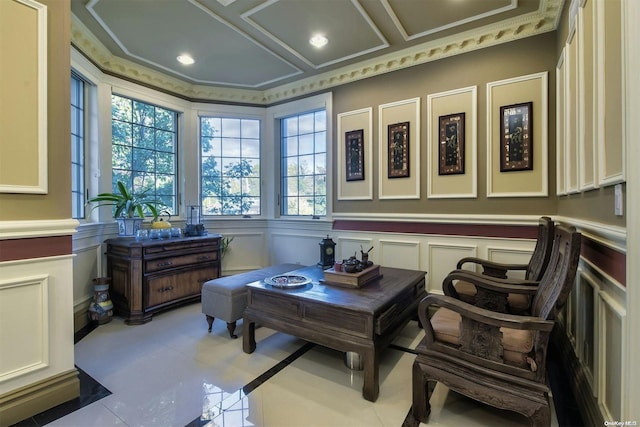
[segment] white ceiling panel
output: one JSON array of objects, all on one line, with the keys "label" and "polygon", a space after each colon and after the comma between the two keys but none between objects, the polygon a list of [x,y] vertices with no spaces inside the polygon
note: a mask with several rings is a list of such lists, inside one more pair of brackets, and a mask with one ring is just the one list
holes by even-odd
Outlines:
[{"label": "white ceiling panel", "polygon": [[[71,0],[72,22],[72,44],[106,72],[160,87],[196,99],[219,98],[237,100],[239,95],[233,91],[244,91],[240,98],[252,103],[270,102],[372,75],[510,41],[555,30],[565,0]],[[308,40],[316,34],[326,35],[329,43],[319,50],[310,45]],[[188,67],[178,63],[175,57],[185,53],[192,55],[196,62]]]},{"label": "white ceiling panel", "polygon": [[[329,3],[321,1],[271,0],[243,14],[243,18],[254,26],[267,37],[273,40],[289,52],[316,69],[358,57],[388,47],[388,43],[366,12],[356,0],[333,0]],[[322,48],[315,48],[309,44],[309,39],[316,34],[325,35],[329,40],[329,45]]]},{"label": "white ceiling panel", "polygon": [[391,16],[405,40],[412,40],[486,18],[516,9],[518,4],[518,0],[459,0],[455,1],[449,0],[379,0],[384,4],[385,8]]},{"label": "white ceiling panel", "polygon": [[[266,48],[207,8],[193,1],[185,0],[93,0],[86,6],[89,12],[125,53],[133,58],[199,83],[222,84],[244,87],[255,87],[299,74],[300,69]],[[178,63],[175,57],[186,52],[196,59],[196,66],[184,66]]]}]

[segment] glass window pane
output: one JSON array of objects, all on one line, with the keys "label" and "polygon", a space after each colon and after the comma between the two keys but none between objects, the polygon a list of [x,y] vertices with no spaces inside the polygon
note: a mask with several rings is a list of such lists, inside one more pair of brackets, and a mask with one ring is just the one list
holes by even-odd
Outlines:
[{"label": "glass window pane", "polygon": [[[119,180],[132,187],[134,194],[142,195],[149,200],[158,200],[167,205],[163,208],[173,215],[178,214],[176,180],[177,170],[176,163],[177,141],[177,113],[173,111],[143,102],[112,95],[112,183],[114,187]],[[145,212],[147,216],[151,213]]]},{"label": "glass window pane", "polygon": [[112,95],[112,119],[132,123],[132,101],[129,99],[115,95]]},{"label": "glass window pane", "polygon": [[156,149],[160,151],[164,151],[174,153],[175,151],[175,140],[174,142],[175,133],[165,131],[161,130],[155,130],[155,139]]},{"label": "glass window pane", "polygon": [[243,158],[251,158],[260,159],[260,144],[259,140],[251,139],[243,139],[242,141],[241,154]]},{"label": "glass window pane", "polygon": [[298,207],[298,202],[300,200],[296,197],[286,197],[285,200],[285,205],[286,209],[285,214],[288,215],[297,215],[299,214]]},{"label": "glass window pane", "polygon": [[241,121],[241,130],[243,138],[251,138],[259,140],[260,136],[260,120],[248,120],[246,119]]},{"label": "glass window pane", "polygon": [[134,123],[146,126],[154,126],[155,122],[154,118],[155,108],[151,105],[142,102],[134,101],[133,104],[133,123]]},{"label": "glass window pane", "polygon": [[314,157],[314,162],[315,166],[314,171],[315,174],[323,176],[323,180],[326,175],[326,155],[327,154],[324,153],[320,154],[316,154]]},{"label": "glass window pane", "polygon": [[314,113],[309,113],[311,114],[307,114],[299,116],[299,134],[305,134],[312,133],[314,130]]},{"label": "glass window pane", "polygon": [[154,129],[150,128],[136,125],[133,125],[132,130],[133,142],[133,146],[142,147],[152,149],[156,148],[155,147]]},{"label": "glass window pane", "polygon": [[313,134],[309,134],[307,135],[301,135],[299,139],[299,154],[302,155],[309,154],[314,152],[314,138]]},{"label": "glass window pane", "polygon": [[297,177],[290,177],[285,180],[286,182],[286,194],[287,196],[291,196],[298,195],[298,184],[299,178]]},{"label": "glass window pane", "polygon": [[314,156],[312,155],[308,155],[306,156],[300,156],[299,159],[300,164],[299,167],[299,175],[309,175],[313,174],[314,168]]},{"label": "glass window pane", "polygon": [[314,195],[314,177],[312,176],[302,176],[304,177],[300,177],[299,184],[299,194],[303,196]]},{"label": "glass window pane", "polygon": [[154,151],[150,150],[133,148],[133,160],[131,169],[137,171],[146,171],[153,172],[155,169],[155,160]]},{"label": "glass window pane", "polygon": [[327,130],[326,129],[326,111],[322,110],[324,111],[319,111],[315,113],[314,117],[315,121],[315,132],[319,132]]},{"label": "glass window pane", "polygon": [[295,118],[291,118],[285,119],[283,121],[283,135],[286,136],[290,136],[299,134],[298,129],[298,121],[297,117],[293,117]]},{"label": "glass window pane", "polygon": [[238,138],[241,136],[240,129],[240,120],[236,119],[223,118],[221,121],[222,127],[221,131],[223,136],[227,138]]},{"label": "glass window pane", "polygon": [[326,132],[319,132],[314,135],[315,146],[315,152],[317,153],[322,152],[326,152]]},{"label": "glass window pane", "polygon": [[174,169],[175,163],[174,155],[172,153],[156,152],[155,161],[156,161],[155,165],[155,169],[157,173],[164,174],[168,174],[170,175],[175,173]]},{"label": "glass window pane", "polygon": [[284,174],[284,176],[297,176],[299,173],[298,168],[299,160],[298,162],[298,157],[289,157],[285,159],[286,163],[286,170]]},{"label": "glass window pane", "polygon": [[298,137],[297,136],[293,137],[285,138],[285,146],[284,144],[285,149],[283,154],[286,156],[294,156],[298,155]]},{"label": "glass window pane", "polygon": [[243,176],[248,177],[260,177],[260,169],[259,165],[260,165],[259,159],[249,159],[243,161],[247,164],[247,168],[245,168],[244,172],[245,172]]},{"label": "glass window pane", "polygon": [[[237,215],[254,214],[260,210],[260,120],[232,118],[200,117],[200,142],[202,175],[201,186],[202,191],[201,200],[204,215]],[[215,205],[211,195],[216,195]]]},{"label": "glass window pane", "polygon": [[[313,215],[319,212],[326,216],[326,161],[326,112],[322,110],[313,112],[303,113],[296,117],[291,117],[281,120],[282,132],[281,146],[282,150],[282,215]],[[293,125],[294,121],[297,126]]]},{"label": "glass window pane", "polygon": [[112,123],[112,143],[115,143],[125,145],[132,145],[132,128],[131,124],[119,121],[114,120]]},{"label": "glass window pane", "polygon": [[173,119],[173,112],[162,108],[156,107],[155,113],[156,113],[155,119],[156,127],[160,129],[163,129],[171,131],[175,131],[175,123]]},{"label": "glass window pane", "polygon": [[200,120],[200,131],[202,137],[209,137],[218,136],[221,128],[221,119],[212,117],[202,117]]},{"label": "glass window pane", "polygon": [[222,148],[225,157],[227,156],[240,157],[241,147],[240,140],[236,138],[226,138],[226,137],[222,139]]},{"label": "glass window pane", "polygon": [[130,169],[132,162],[132,149],[129,147],[114,144],[112,147],[112,167],[118,169]]}]

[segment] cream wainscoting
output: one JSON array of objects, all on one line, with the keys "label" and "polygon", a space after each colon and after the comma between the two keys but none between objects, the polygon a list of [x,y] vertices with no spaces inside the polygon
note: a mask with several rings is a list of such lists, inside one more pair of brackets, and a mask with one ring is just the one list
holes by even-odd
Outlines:
[{"label": "cream wainscoting", "polygon": [[[2,355],[0,359],[0,417],[2,425],[10,424],[76,397],[79,393],[79,382],[74,364],[73,309],[73,257],[65,243],[77,224],[75,220],[53,220],[49,221],[0,221],[0,240],[2,259],[0,267],[0,346]],[[41,248],[29,246],[33,242],[40,244]],[[27,258],[24,253],[35,254],[33,258]]]},{"label": "cream wainscoting", "polygon": [[[560,321],[566,334],[566,340],[559,339],[566,366],[574,371],[572,386],[580,407],[584,409],[584,420],[587,425],[601,425],[605,421],[624,419],[624,392],[626,385],[626,380],[623,367],[627,365],[626,346],[630,339],[626,324],[627,291],[624,275],[619,276],[620,269],[611,268],[617,258],[626,258],[626,231],[621,228],[566,218],[559,218],[562,222],[572,223],[583,235],[583,254],[580,260],[576,283]],[[596,244],[603,259],[595,259],[588,248]]]}]

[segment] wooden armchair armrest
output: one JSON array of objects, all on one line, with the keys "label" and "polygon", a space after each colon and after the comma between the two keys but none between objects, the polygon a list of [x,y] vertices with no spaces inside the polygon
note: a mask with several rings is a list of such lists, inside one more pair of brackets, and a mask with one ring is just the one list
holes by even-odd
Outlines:
[{"label": "wooden armchair armrest", "polygon": [[465,270],[454,270],[443,280],[443,290],[445,295],[460,299],[455,289],[454,282],[460,280],[473,284],[476,288],[480,288],[491,292],[504,294],[515,293],[529,295],[533,295],[536,293],[539,283],[538,281],[527,280],[523,279],[504,279],[488,276]]},{"label": "wooden armchair armrest", "polygon": [[475,257],[467,257],[461,259],[457,264],[457,269],[461,269],[465,263],[471,263],[481,265],[483,268],[483,274],[488,275],[493,277],[506,278],[508,270],[521,271],[525,271],[529,268],[528,264],[508,264],[495,262]]},{"label": "wooden armchair armrest", "polygon": [[422,299],[418,308],[418,314],[422,325],[425,331],[427,344],[432,344],[435,340],[435,336],[434,331],[428,316],[429,307],[434,306],[442,308],[447,308],[460,314],[462,318],[469,318],[476,322],[499,328],[503,327],[512,329],[542,331],[550,333],[554,326],[554,321],[544,319],[539,317],[515,315],[497,312],[477,307],[472,305],[448,296],[438,295],[432,294]]}]

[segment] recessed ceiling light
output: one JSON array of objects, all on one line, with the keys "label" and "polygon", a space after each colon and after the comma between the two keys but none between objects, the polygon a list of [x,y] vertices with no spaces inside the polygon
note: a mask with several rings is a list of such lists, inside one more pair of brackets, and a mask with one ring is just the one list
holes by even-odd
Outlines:
[{"label": "recessed ceiling light", "polygon": [[184,65],[189,65],[194,64],[195,61],[190,55],[186,54],[182,54],[177,57],[177,61]]},{"label": "recessed ceiling light", "polygon": [[320,48],[324,46],[328,43],[328,38],[323,35],[314,35],[309,41],[309,43],[315,47]]}]

